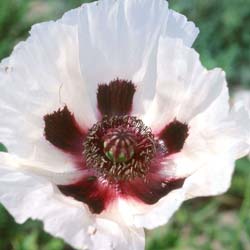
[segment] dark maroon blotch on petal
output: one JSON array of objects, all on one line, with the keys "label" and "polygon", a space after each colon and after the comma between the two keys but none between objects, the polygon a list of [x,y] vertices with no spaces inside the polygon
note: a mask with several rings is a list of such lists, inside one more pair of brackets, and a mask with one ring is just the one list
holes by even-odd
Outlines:
[{"label": "dark maroon blotch on petal", "polygon": [[100,84],[98,87],[97,96],[98,108],[102,115],[106,115],[110,116],[114,115],[118,115],[120,116],[129,114],[131,112],[133,101],[133,97],[136,90],[135,85],[130,81],[129,81],[117,79],[107,84]]},{"label": "dark maroon blotch on petal", "polygon": [[182,187],[185,180],[184,178],[164,180],[162,178],[158,177],[157,178],[148,176],[149,177],[145,180],[141,179],[141,178],[129,183],[129,182],[125,183],[121,185],[122,189],[122,192],[125,197],[132,197],[137,200],[139,200],[149,205],[155,204],[160,199],[165,196],[169,193],[174,190]]},{"label": "dark maroon blotch on petal", "polygon": [[180,151],[182,149],[186,139],[188,136],[188,125],[184,123],[182,123],[176,120],[175,120],[169,124],[160,132],[159,137],[160,139],[164,141],[165,145],[166,145],[168,154],[176,153]]},{"label": "dark maroon blotch on petal", "polygon": [[85,134],[79,127],[75,119],[73,113],[72,115],[66,106],[64,108],[44,116],[44,120],[45,124],[44,133],[45,138],[52,144],[58,148],[72,154],[81,154],[82,150],[82,145]]},{"label": "dark maroon blotch on petal", "polygon": [[97,177],[93,176],[87,176],[89,177],[84,177],[83,179],[76,183],[71,185],[63,186],[58,186],[59,189],[64,195],[72,197],[77,200],[83,202],[88,205],[89,208],[92,213],[99,214],[104,210],[113,199],[114,195],[112,190],[110,186],[102,184],[98,179]]}]

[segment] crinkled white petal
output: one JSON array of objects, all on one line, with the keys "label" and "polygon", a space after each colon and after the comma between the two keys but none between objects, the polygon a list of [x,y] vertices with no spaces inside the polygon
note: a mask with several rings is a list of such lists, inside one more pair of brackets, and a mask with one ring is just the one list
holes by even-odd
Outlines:
[{"label": "crinkled white petal", "polygon": [[[95,96],[98,83],[107,83],[116,78],[131,80],[138,86],[134,100],[133,112],[142,111],[145,100],[150,97],[155,84],[156,73],[155,52],[158,42],[160,36],[169,37],[181,39],[186,45],[191,46],[198,33],[198,29],[182,15],[168,9],[168,5],[166,1],[162,0],[131,0],[102,0],[91,4],[83,5],[81,10],[77,10],[80,16],[78,25],[79,31],[80,59],[82,74],[88,85],[90,95]],[[92,105],[96,108],[96,101],[93,96],[94,101]],[[69,16],[65,15],[65,20],[69,21]],[[73,12],[68,15],[72,16]]]},{"label": "crinkled white petal", "polygon": [[209,71],[204,68],[200,62],[198,53],[194,50],[185,46],[181,40],[178,40],[166,38],[161,38],[159,43],[157,61],[157,73],[156,90],[154,98],[150,104],[149,109],[143,120],[157,132],[160,129],[164,128],[164,126],[174,120],[175,118],[180,121],[189,123],[194,117],[205,112],[215,101],[221,102],[215,107],[220,109],[213,109],[213,112],[210,112],[209,123],[213,119],[218,119],[218,115],[223,116],[227,114],[229,106],[228,103],[228,96],[224,72],[219,69],[215,69]]},{"label": "crinkled white petal", "polygon": [[182,189],[176,189],[171,192],[166,196],[159,200],[156,204],[152,205],[147,205],[143,204],[131,199],[125,199],[127,200],[122,199],[118,200],[117,205],[116,203],[114,215],[118,210],[123,220],[130,226],[141,228],[153,229],[154,228],[162,225],[168,222],[168,221],[175,211],[177,211],[185,199],[185,191]]},{"label": "crinkled white petal", "polygon": [[246,89],[240,88],[238,89],[237,89],[233,92],[232,99],[231,99],[234,104],[238,103],[239,102],[244,104],[242,105],[244,105],[246,109],[250,111],[250,91]]},{"label": "crinkled white petal", "polygon": [[87,170],[81,170],[73,169],[73,170],[69,168],[69,170],[65,172],[65,166],[62,172],[60,169],[49,169],[43,162],[33,161],[21,158],[4,152],[0,152],[0,165],[1,167],[10,171],[17,171],[28,174],[31,174],[46,178],[47,180],[56,185],[66,185],[74,183],[81,179],[83,176],[87,174]]},{"label": "crinkled white petal", "polygon": [[147,212],[143,214],[138,214],[134,215],[134,225],[137,227],[144,227],[148,229],[152,229],[159,226],[163,225],[168,222],[171,217],[179,208],[185,199],[185,191],[182,189],[178,189],[171,192],[165,197],[164,197],[155,205]]},{"label": "crinkled white petal", "polygon": [[[220,123],[215,127],[204,129],[204,133],[200,135],[206,143],[206,146],[200,156],[200,166],[197,166],[195,171],[188,177],[184,185],[184,188],[186,192],[186,198],[190,198],[200,196],[218,195],[226,191],[230,186],[232,176],[236,159],[241,158],[249,152],[250,148],[250,136],[249,132],[250,122],[249,116],[246,110],[242,107],[238,106],[233,108],[226,119]],[[185,168],[185,165],[181,163],[181,167]],[[198,137],[196,141],[200,141]],[[196,160],[194,157],[193,162]]]},{"label": "crinkled white petal", "polygon": [[0,76],[0,141],[5,144],[11,153],[34,160],[45,162],[51,168],[67,169],[72,167],[71,159],[44,139],[44,125],[43,116],[57,110],[67,104],[70,111],[74,113],[76,118],[83,128],[90,126],[96,121],[94,114],[89,105],[88,96],[86,92],[86,85],[81,76],[79,60],[79,49],[77,35],[77,28],[57,22],[49,22],[33,26],[31,31],[31,35],[28,40],[17,45],[10,57],[2,62]]},{"label": "crinkled white petal", "polygon": [[[245,89],[238,89],[234,91],[231,100],[232,104],[235,106],[235,110],[243,110],[243,106],[248,113],[250,117],[250,91]],[[243,113],[240,118],[238,115],[238,119],[243,119],[245,122],[246,118]],[[250,157],[250,153],[248,153],[248,157]],[[249,140],[247,140],[248,145],[249,144]],[[249,131],[245,132],[248,133],[248,132]],[[246,122],[242,123],[243,124]]]},{"label": "crinkled white petal", "polygon": [[86,206],[79,202],[74,201],[73,199],[62,196],[58,191],[56,187],[47,180],[43,178],[32,175],[0,168],[0,201],[15,218],[18,223],[24,223],[28,218],[37,219],[43,221],[45,230],[55,236],[62,238],[67,242],[78,249],[85,250],[89,249],[96,250],[111,250],[115,249],[128,250],[144,250],[144,234],[142,229],[129,228],[123,225],[119,225],[113,221],[102,218],[96,218],[91,214]]},{"label": "crinkled white petal", "polygon": [[200,196],[209,196],[221,194],[228,190],[230,186],[235,163],[235,159],[229,155],[230,152],[226,152],[228,153],[214,156],[213,158],[207,159],[207,162],[202,166],[186,180],[183,188],[186,193],[186,199],[188,199]]}]

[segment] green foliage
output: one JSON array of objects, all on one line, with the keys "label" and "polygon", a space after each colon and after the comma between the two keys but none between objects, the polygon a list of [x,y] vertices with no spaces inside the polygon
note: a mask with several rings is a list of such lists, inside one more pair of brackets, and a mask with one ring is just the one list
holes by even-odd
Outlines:
[{"label": "green foliage", "polygon": [[[238,161],[231,188],[227,193],[218,197],[197,199],[186,202],[167,225],[147,233],[147,250],[220,250],[224,249],[235,250],[242,250],[249,249],[250,243],[250,181],[249,160],[245,158]],[[195,44],[195,48],[200,52],[203,63],[210,68],[219,66],[226,70],[230,86],[245,86],[250,87],[250,34],[249,30],[250,24],[250,0],[170,0],[170,6],[186,15],[190,19],[194,21],[200,29],[200,34]],[[18,41],[27,37],[31,24],[44,20],[59,17],[65,10],[77,7],[82,3],[91,1],[75,0],[0,0],[0,58],[7,56]],[[0,207],[0,250],[72,250],[62,240],[53,238],[42,230],[42,222],[28,220],[24,225],[18,225],[3,207]],[[4,145],[0,143],[0,151],[7,151]]]},{"label": "green foliage", "polygon": [[27,15],[27,10],[29,1],[18,1],[12,0],[6,1],[0,1],[0,58],[3,57],[7,56],[10,52],[15,43],[22,37],[25,36],[30,28],[31,23],[28,22],[23,18],[26,13]]},{"label": "green foliage", "polygon": [[0,152],[7,152],[8,151],[6,147],[5,148],[5,144],[4,146],[1,142],[0,145]]},{"label": "green foliage", "polygon": [[67,250],[71,249],[64,244],[62,240],[56,239],[47,234],[42,231],[42,223],[34,221],[29,220],[29,221],[22,225],[16,224],[11,216],[7,212],[3,207],[0,207],[0,250],[7,250],[9,249],[14,250],[63,250]]}]

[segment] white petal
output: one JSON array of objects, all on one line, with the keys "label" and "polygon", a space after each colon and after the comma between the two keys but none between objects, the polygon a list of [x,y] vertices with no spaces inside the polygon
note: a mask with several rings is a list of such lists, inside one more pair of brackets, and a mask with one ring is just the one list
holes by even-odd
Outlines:
[{"label": "white petal", "polygon": [[189,198],[200,196],[206,196],[217,195],[227,191],[230,185],[236,159],[240,158],[249,153],[250,147],[250,134],[249,136],[250,119],[246,110],[242,107],[239,106],[232,109],[232,110],[226,119],[217,125],[218,126],[205,131],[207,142],[207,155],[202,157],[204,158],[203,163],[186,181],[183,188],[186,190],[186,197]]},{"label": "white petal", "polygon": [[[165,38],[160,40],[158,49],[157,70],[157,74],[156,93],[147,113],[142,119],[157,132],[167,124],[176,119],[182,122],[189,122],[196,116],[205,112],[218,99],[220,103],[220,108],[218,109],[214,109],[215,113],[210,112],[209,115],[210,120],[218,117],[218,112],[221,116],[225,112],[226,115],[229,107],[228,102],[228,96],[224,72],[218,69],[208,71],[201,65],[198,54],[192,49],[185,46],[182,41]],[[219,104],[215,106],[218,108]]]},{"label": "white petal", "polygon": [[69,171],[65,171],[66,167],[64,167],[64,171],[60,171],[60,169],[54,169],[50,170],[46,164],[45,166],[43,162],[33,161],[21,158],[4,152],[0,152],[0,166],[10,171],[19,171],[24,173],[31,174],[45,178],[51,182],[57,185],[66,185],[71,184],[76,182],[80,179],[85,175],[87,171],[85,170],[82,171],[74,169],[72,171],[69,167]]},{"label": "white petal", "polygon": [[70,198],[66,198],[59,193],[56,187],[43,178],[40,178],[34,175],[29,175],[21,173],[10,171],[0,168],[0,201],[15,218],[18,223],[22,223],[29,218],[43,220],[45,230],[53,235],[61,238],[73,246],[78,249],[109,250],[117,249],[126,250],[144,250],[144,237],[143,230],[130,228],[105,219],[95,218],[82,203],[77,202]]},{"label": "white petal", "polygon": [[144,250],[145,244],[144,229],[129,228],[125,226],[119,225],[109,220],[98,218],[100,219],[97,219],[98,230],[96,234],[93,238],[94,244],[94,248],[92,249],[101,250],[107,250],[105,249],[112,250],[116,249],[123,250]]},{"label": "white petal", "polygon": [[168,21],[166,29],[166,34],[168,37],[181,39],[186,46],[191,47],[195,40],[199,32],[199,29],[195,26],[193,22],[188,22],[186,17],[183,15],[179,13],[172,10],[170,10],[169,13]]},{"label": "white petal", "polygon": [[66,154],[56,148],[51,144],[45,140],[44,133],[44,127],[42,118],[41,116],[39,122],[36,121],[32,122],[31,115],[27,115],[16,110],[16,108],[12,108],[8,107],[9,103],[1,105],[2,101],[0,99],[0,141],[5,144],[9,152],[20,157],[30,159],[28,160],[43,162],[45,167],[53,171],[66,171],[73,170],[74,166],[71,158]]},{"label": "white petal", "polygon": [[183,188],[185,189],[186,195],[186,199],[188,199],[200,196],[208,196],[217,195],[225,192],[230,187],[232,174],[234,169],[234,163],[235,159],[232,158],[227,151],[227,154],[216,156],[212,158],[208,159],[207,163],[202,166],[193,174],[187,179],[185,183]]},{"label": "white petal", "polygon": [[[8,59],[8,66],[5,61],[1,66],[5,68],[8,67],[5,77],[1,78],[1,85],[6,86],[3,97],[11,107],[17,108],[17,110],[26,113],[42,111],[53,111],[64,104],[68,105],[70,110],[75,113],[77,119],[83,122],[83,126],[91,125],[95,120],[91,111],[87,109],[88,105],[88,96],[85,90],[85,84],[81,76],[79,61],[79,52],[77,26],[75,27],[57,22],[48,22],[34,25],[26,42],[19,43],[14,50],[12,54]],[[15,96],[15,102],[10,98]],[[80,112],[79,106],[83,106]]]},{"label": "white petal", "polygon": [[152,229],[167,223],[171,216],[178,210],[182,203],[185,199],[185,193],[184,189],[177,189],[172,191],[166,196],[159,200],[156,204],[152,205],[144,205],[133,200],[125,199],[127,200],[119,200],[115,211],[119,211],[124,221],[130,226],[134,226],[140,228],[144,227],[148,229]]},{"label": "white petal", "polygon": [[[235,160],[244,156],[249,152],[250,138],[249,130],[250,124],[250,117],[248,112],[243,105],[234,105],[232,109],[227,118],[217,126],[213,134],[212,133],[213,137],[211,136],[217,144],[217,147],[213,147],[221,152],[227,152],[234,151],[230,153],[232,154]],[[212,142],[212,138],[210,141]]]},{"label": "white petal", "polygon": [[[232,98],[231,100],[235,108],[235,110],[239,109],[241,110],[245,109],[248,113],[248,116],[250,116],[250,91],[245,89],[237,89],[233,94]],[[244,123],[242,122],[241,124],[245,124],[246,122],[246,117],[247,117],[244,113],[242,117],[241,115],[241,119],[245,120],[244,121]],[[245,142],[249,144],[249,140],[245,140]],[[250,153],[248,153],[248,157],[250,157]],[[238,114],[238,120],[240,117]]]},{"label": "white petal", "polygon": [[[133,0],[101,0],[96,3],[84,5],[79,13],[80,17],[78,26],[79,32],[80,58],[82,74],[89,87],[89,93],[94,96],[90,100],[95,100],[92,105],[96,108],[96,101],[94,97],[99,83],[107,83],[116,78],[132,80],[135,84],[140,85],[136,94],[141,96],[143,93],[145,99],[148,98],[146,89],[154,88],[155,78],[155,51],[160,36],[163,36],[182,39],[185,44],[191,45],[198,33],[198,29],[191,22],[187,22],[186,18],[179,14],[173,11],[169,11],[167,2],[162,0],[141,0],[137,1]],[[139,101],[136,95],[133,106],[140,105]],[[71,20],[68,14],[65,18],[67,21]]]},{"label": "white petal", "polygon": [[250,111],[250,91],[246,89],[244,89],[238,88],[240,89],[236,89],[233,93],[232,100],[233,103],[237,103],[240,102],[244,104],[242,105],[244,105],[246,109]]},{"label": "white petal", "polygon": [[161,199],[158,203],[151,208],[149,212],[141,215],[135,215],[134,220],[135,226],[140,227],[144,227],[148,229],[152,229],[159,226],[163,225],[168,222],[172,215],[178,210],[185,198],[184,194],[185,194],[183,190],[182,189],[178,189],[171,192],[165,197]]},{"label": "white petal", "polygon": [[0,65],[1,70],[0,75],[0,85],[1,89],[0,98],[0,139],[7,147],[9,151],[20,156],[40,161],[46,162],[48,166],[55,168],[64,168],[70,160],[68,156],[62,153],[44,139],[44,127],[43,116],[58,109],[66,104],[71,112],[73,112],[80,125],[84,128],[91,127],[96,120],[96,118],[89,105],[88,96],[86,92],[86,86],[81,76],[79,60],[79,52],[77,28],[56,22],[49,22],[36,25],[32,28],[31,35],[26,42],[20,43],[14,50],[11,56]]}]

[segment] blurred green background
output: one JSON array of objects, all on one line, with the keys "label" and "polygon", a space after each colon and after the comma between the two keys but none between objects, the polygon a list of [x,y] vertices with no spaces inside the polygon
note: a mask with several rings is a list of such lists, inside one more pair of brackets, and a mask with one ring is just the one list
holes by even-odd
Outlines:
[{"label": "blurred green background", "polygon": [[[245,158],[238,161],[231,188],[226,194],[211,198],[200,198],[186,202],[166,226],[147,233],[147,250],[250,250],[250,162]],[[200,34],[194,46],[201,55],[202,62],[207,68],[221,67],[226,71],[231,92],[235,87],[250,87],[250,0],[169,0],[170,6],[174,9],[179,11],[195,22],[200,29]],[[31,25],[41,21],[58,18],[64,11],[78,6],[82,3],[91,1],[75,0],[0,0],[0,59],[9,55],[13,47],[17,42],[26,38]],[[29,221],[22,225],[16,224],[12,218],[4,208],[0,206],[0,250],[71,250],[72,248],[59,239],[54,238],[42,231],[42,223],[35,221]],[[0,144],[0,151],[4,149]]]}]

